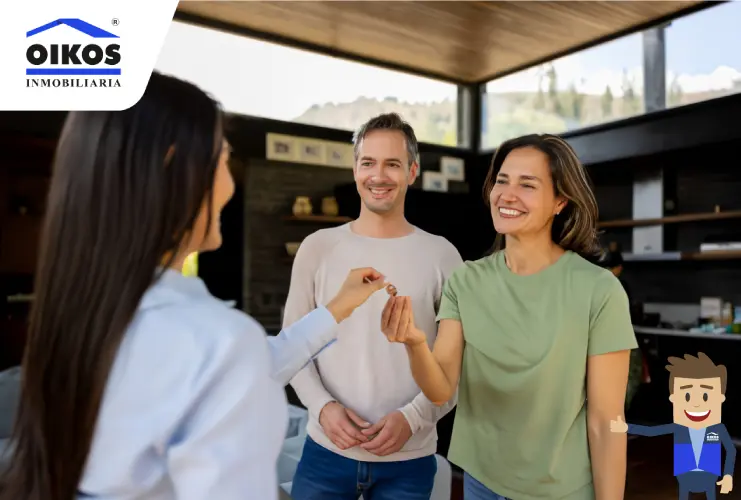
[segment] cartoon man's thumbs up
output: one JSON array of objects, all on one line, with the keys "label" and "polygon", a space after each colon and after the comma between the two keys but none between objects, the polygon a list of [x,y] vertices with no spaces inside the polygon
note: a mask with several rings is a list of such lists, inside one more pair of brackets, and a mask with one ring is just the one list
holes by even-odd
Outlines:
[{"label": "cartoon man's thumbs up", "polygon": [[628,430],[628,424],[623,420],[622,416],[618,416],[616,420],[611,420],[610,425],[610,431],[614,433],[626,433]]}]

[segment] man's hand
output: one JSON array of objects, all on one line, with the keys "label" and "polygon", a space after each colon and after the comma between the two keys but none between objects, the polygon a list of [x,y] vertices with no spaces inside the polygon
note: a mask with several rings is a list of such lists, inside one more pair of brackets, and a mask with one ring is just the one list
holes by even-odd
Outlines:
[{"label": "man's hand", "polygon": [[349,449],[362,443],[366,443],[370,440],[361,432],[359,428],[366,428],[370,427],[370,423],[364,421],[351,410],[344,407],[337,402],[333,401],[325,405],[322,409],[319,416],[319,422],[325,433],[334,444],[341,450]]},{"label": "man's hand", "polygon": [[725,475],[721,480],[716,483],[720,486],[720,494],[727,494],[731,492],[733,488],[733,479],[731,475]]},{"label": "man's hand", "polygon": [[610,420],[610,431],[613,433],[626,433],[628,430],[628,425],[621,416],[617,416],[617,420]]},{"label": "man's hand", "polygon": [[400,450],[412,436],[412,430],[406,418],[401,412],[397,410],[387,415],[373,425],[363,430],[361,433],[372,438],[369,442],[361,444],[361,448],[378,456],[387,456]]},{"label": "man's hand", "polygon": [[351,270],[337,294],[326,306],[337,322],[339,323],[351,315],[354,310],[365,302],[375,292],[382,289],[386,285],[383,275],[371,267]]}]

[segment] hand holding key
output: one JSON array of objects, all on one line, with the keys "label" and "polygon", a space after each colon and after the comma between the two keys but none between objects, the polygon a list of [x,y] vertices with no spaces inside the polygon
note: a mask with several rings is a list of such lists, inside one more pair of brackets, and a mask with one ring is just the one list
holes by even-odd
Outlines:
[{"label": "hand holding key", "polygon": [[417,328],[414,321],[411,296],[394,296],[392,295],[387,302],[382,314],[381,323],[381,329],[386,336],[389,342],[403,343],[409,346],[417,345],[427,341],[425,333]]},{"label": "hand holding key", "polygon": [[368,300],[371,295],[387,285],[382,274],[371,267],[356,269],[351,270],[341,288],[335,297],[327,304],[327,308],[339,323],[351,315],[354,310]]}]

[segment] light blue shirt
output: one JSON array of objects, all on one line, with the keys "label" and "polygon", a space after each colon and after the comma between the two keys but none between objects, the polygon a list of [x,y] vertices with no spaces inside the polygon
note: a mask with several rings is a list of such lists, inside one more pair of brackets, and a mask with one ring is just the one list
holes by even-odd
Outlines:
[{"label": "light blue shirt", "polygon": [[[696,464],[700,464],[700,458],[702,450],[706,432],[706,428],[696,429],[688,428]],[[700,471],[701,469],[695,467],[694,471]]]},{"label": "light blue shirt", "polygon": [[145,294],[119,348],[105,391],[86,468],[79,489],[79,497],[100,500],[258,500],[278,499],[277,461],[287,428],[287,406],[283,386],[337,335],[336,321],[325,307],[318,308],[274,337],[268,338],[263,328],[253,319],[212,296],[201,280],[169,270]]}]

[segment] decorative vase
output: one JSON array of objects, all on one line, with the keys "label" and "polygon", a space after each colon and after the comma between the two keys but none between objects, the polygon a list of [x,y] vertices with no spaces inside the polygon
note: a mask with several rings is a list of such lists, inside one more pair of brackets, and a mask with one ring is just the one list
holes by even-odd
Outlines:
[{"label": "decorative vase", "polygon": [[292,209],[294,216],[307,216],[312,214],[313,208],[311,204],[310,200],[308,196],[297,196],[293,205]]},{"label": "decorative vase", "polygon": [[334,197],[329,196],[322,199],[322,206],[321,204],[322,213],[327,216],[333,216],[333,217],[338,215],[339,211],[338,203]]},{"label": "decorative vase", "polygon": [[288,255],[292,257],[294,257],[296,254],[300,246],[301,242],[288,242],[284,244]]}]

